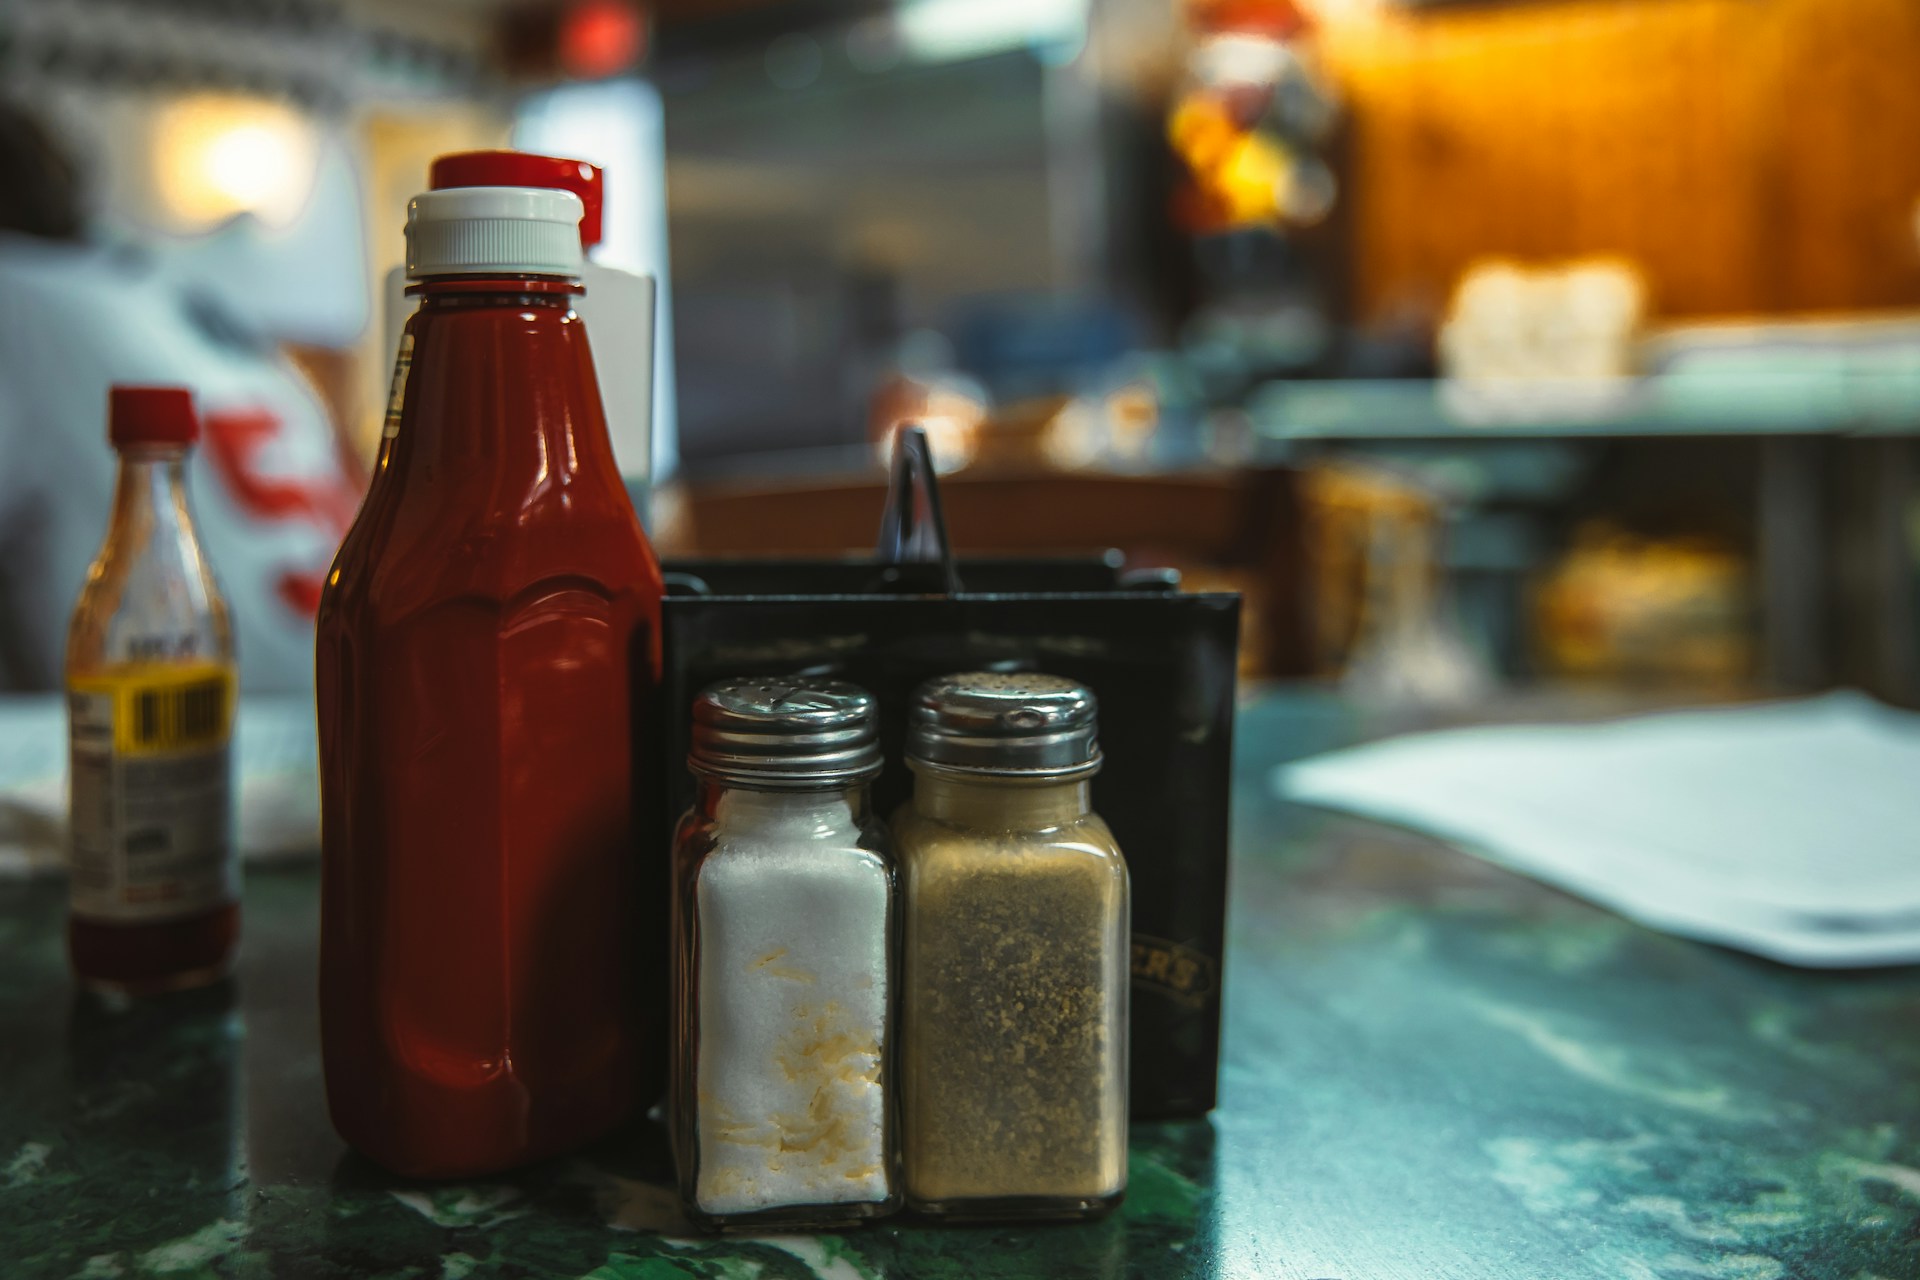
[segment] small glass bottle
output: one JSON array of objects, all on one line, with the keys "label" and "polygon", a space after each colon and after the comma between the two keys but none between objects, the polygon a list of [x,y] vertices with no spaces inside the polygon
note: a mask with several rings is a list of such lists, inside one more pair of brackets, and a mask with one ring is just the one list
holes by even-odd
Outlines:
[{"label": "small glass bottle", "polygon": [[77,977],[87,987],[135,994],[200,985],[220,978],[230,967],[238,936],[238,866],[234,844],[230,746],[236,688],[233,641],[228,611],[197,541],[185,489],[185,458],[199,431],[190,392],[178,387],[116,386],[109,393],[109,438],[121,457],[110,522],[72,615],[66,654],[70,744],[70,956]]},{"label": "small glass bottle", "polygon": [[884,828],[870,813],[867,785],[882,763],[872,697],[852,685],[832,680],[739,678],[707,688],[694,703],[689,767],[699,782],[698,798],[677,829],[674,851],[674,991],[676,1036],[671,1111],[681,1192],[690,1219],[702,1227],[833,1226],[886,1215],[897,1209],[890,1066],[895,875]]},{"label": "small glass bottle", "polygon": [[906,760],[916,776],[914,794],[892,824],[902,870],[901,1083],[904,1192],[912,1210],[949,1219],[1074,1218],[1104,1213],[1125,1194],[1127,1152],[1128,873],[1112,834],[1089,806],[1089,781],[1101,764],[1093,694],[1073,681],[1046,674],[978,674],[946,676],[920,686],[910,710]]}]

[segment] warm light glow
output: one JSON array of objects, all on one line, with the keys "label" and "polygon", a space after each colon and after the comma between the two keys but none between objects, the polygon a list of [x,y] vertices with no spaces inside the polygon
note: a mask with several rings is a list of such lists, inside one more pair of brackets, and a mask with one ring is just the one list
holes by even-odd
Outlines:
[{"label": "warm light glow", "polygon": [[270,100],[219,95],[197,95],[177,100],[160,110],[153,123],[154,188],[165,211],[186,227],[203,227],[240,213],[253,213],[272,226],[291,223],[303,209],[315,181],[317,144],[312,127],[292,108]]},{"label": "warm light glow", "polygon": [[597,79],[614,75],[631,67],[641,56],[645,43],[645,29],[640,14],[633,5],[619,0],[586,0],[567,11],[562,21],[559,37],[559,60],[568,74],[585,79]]},{"label": "warm light glow", "polygon": [[1325,217],[1334,201],[1333,175],[1311,157],[1298,157],[1286,144],[1263,133],[1242,129],[1224,100],[1208,93],[1192,94],[1176,106],[1168,121],[1168,139],[1189,170],[1193,185],[1190,197],[1182,204],[1181,219],[1188,230],[1200,233],[1286,221],[1309,225]]},{"label": "warm light glow", "polygon": [[1321,27],[1345,24],[1362,24],[1379,19],[1389,6],[1386,0],[1299,0],[1299,7],[1316,25]]}]

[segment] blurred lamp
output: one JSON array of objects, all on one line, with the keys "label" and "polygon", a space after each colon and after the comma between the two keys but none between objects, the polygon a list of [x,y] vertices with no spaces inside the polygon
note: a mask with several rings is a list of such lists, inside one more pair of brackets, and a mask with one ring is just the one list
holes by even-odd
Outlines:
[{"label": "blurred lamp", "polygon": [[494,60],[510,79],[546,85],[558,80],[595,81],[610,79],[632,72],[645,55],[648,43],[647,21],[640,6],[629,0],[514,0],[508,3],[474,7],[494,9]]},{"label": "blurred lamp", "polygon": [[151,150],[154,166],[154,187],[162,207],[177,223],[199,229],[243,213],[252,213],[271,226],[286,227],[298,217],[313,190],[317,164],[317,139],[311,125],[291,107],[268,99],[220,95],[191,95],[166,104],[154,117]]},{"label": "blurred lamp", "polygon": [[897,21],[902,43],[911,57],[924,62],[960,61],[1024,47],[1051,54],[1071,56],[1085,43],[1087,16],[1087,0],[905,0],[898,11]]},{"label": "blurred lamp", "polygon": [[633,5],[615,0],[585,0],[566,9],[558,30],[558,59],[563,70],[574,79],[603,79],[632,68],[638,61],[647,41],[641,15]]}]

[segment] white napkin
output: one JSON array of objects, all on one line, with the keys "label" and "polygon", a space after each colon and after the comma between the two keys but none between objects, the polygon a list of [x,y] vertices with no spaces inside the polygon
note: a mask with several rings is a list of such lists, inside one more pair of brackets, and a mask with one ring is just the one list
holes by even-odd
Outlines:
[{"label": "white napkin", "polygon": [[1651,715],[1600,724],[1484,727],[1411,735],[1282,766],[1274,781],[1287,799],[1374,817],[1435,835],[1654,927],[1810,967],[1843,967],[1920,962],[1920,715],[1893,710],[1858,694],[1839,693],[1808,700]]}]

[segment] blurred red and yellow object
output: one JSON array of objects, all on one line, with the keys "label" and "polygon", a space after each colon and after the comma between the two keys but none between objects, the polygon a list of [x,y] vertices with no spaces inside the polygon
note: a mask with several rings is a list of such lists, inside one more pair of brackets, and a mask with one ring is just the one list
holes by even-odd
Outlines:
[{"label": "blurred red and yellow object", "polygon": [[1205,233],[1278,222],[1284,217],[1293,169],[1290,155],[1280,143],[1256,131],[1242,130],[1225,100],[1211,94],[1196,94],[1179,103],[1168,122],[1168,139],[1186,165],[1192,180],[1179,196],[1175,209],[1180,222],[1190,232]]}]

